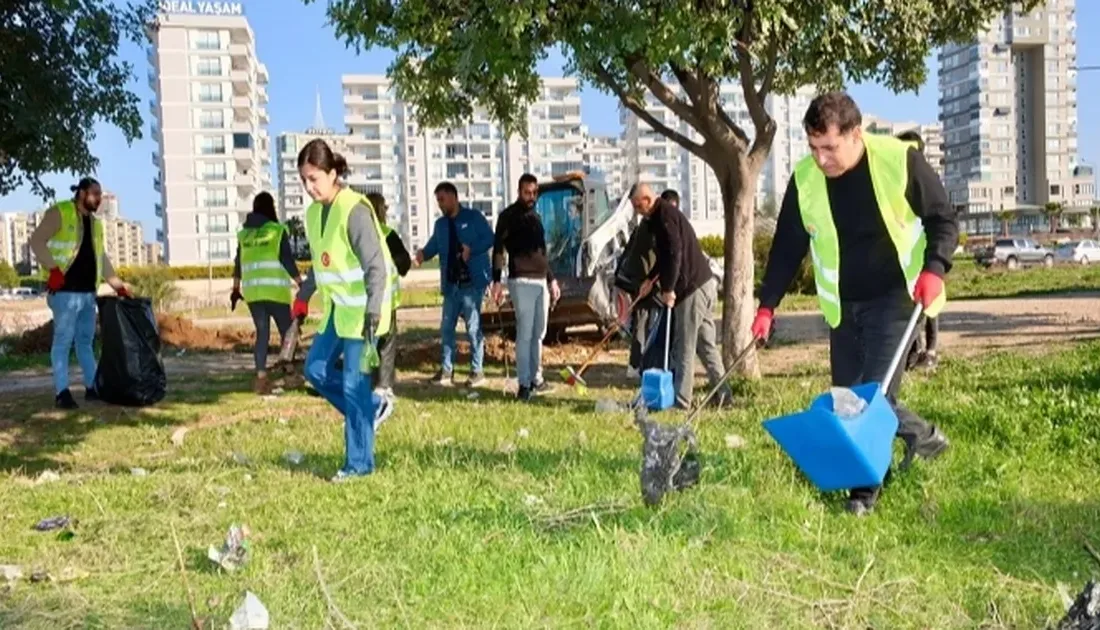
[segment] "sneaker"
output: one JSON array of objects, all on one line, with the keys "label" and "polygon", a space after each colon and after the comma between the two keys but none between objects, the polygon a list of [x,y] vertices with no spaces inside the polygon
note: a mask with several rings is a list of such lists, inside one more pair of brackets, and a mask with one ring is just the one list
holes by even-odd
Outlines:
[{"label": "sneaker", "polygon": [[478,387],[483,386],[487,381],[482,372],[474,372],[476,373],[471,373],[466,383],[466,387]]},{"label": "sneaker", "polygon": [[368,476],[371,473],[358,473],[347,471],[341,468],[329,481],[332,483],[338,484],[354,480],[359,478]]},{"label": "sneaker", "polygon": [[934,370],[938,365],[938,356],[935,350],[923,353],[917,362],[916,367],[928,370]]},{"label": "sneaker", "polygon": [[856,516],[864,516],[872,512],[876,504],[881,491],[881,486],[872,488],[858,488],[851,490],[846,506],[846,510]]},{"label": "sneaker", "polygon": [[532,400],[532,391],[530,387],[520,385],[518,391],[516,395],[518,401],[528,402]]},{"label": "sneaker", "polygon": [[453,374],[452,372],[445,372],[440,369],[432,378],[430,382],[435,385],[449,387],[454,385]]},{"label": "sneaker", "polygon": [[905,438],[905,451],[901,466],[903,469],[908,467],[915,456],[930,462],[949,448],[950,442],[942,432],[936,426],[932,426],[928,434],[918,438]]},{"label": "sneaker", "polygon": [[626,371],[626,378],[629,380],[636,380],[640,379],[641,375],[638,369],[632,366],[627,366]]},{"label": "sneaker", "polygon": [[386,396],[383,395],[378,397],[375,409],[375,415],[373,423],[374,432],[377,432],[379,428],[394,411],[394,403]]},{"label": "sneaker", "polygon": [[89,402],[96,401],[100,401],[101,399],[97,392],[95,388],[86,388],[85,395],[85,400]]},{"label": "sneaker", "polygon": [[545,380],[542,380],[537,382],[531,387],[532,393],[543,394],[553,391],[554,387],[550,383]]},{"label": "sneaker", "polygon": [[393,388],[383,388],[379,387],[374,389],[374,394],[380,397],[386,398],[392,402],[396,398]]},{"label": "sneaker", "polygon": [[78,409],[79,407],[69,389],[65,389],[55,395],[55,407],[60,408],[58,409],[72,410]]}]

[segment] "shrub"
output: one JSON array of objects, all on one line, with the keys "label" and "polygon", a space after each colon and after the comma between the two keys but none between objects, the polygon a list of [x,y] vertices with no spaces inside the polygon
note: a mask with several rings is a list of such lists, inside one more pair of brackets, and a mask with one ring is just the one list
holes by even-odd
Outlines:
[{"label": "shrub", "polygon": [[176,284],[170,267],[164,266],[148,266],[140,268],[129,270],[127,276],[122,276],[131,286],[135,295],[150,298],[154,311],[161,312],[168,311],[181,295],[181,291]]},{"label": "shrub", "polygon": [[0,288],[14,288],[19,286],[20,278],[16,270],[5,260],[0,259]]},{"label": "shrub", "polygon": [[723,237],[716,235],[709,235],[699,239],[700,246],[704,253],[714,258],[724,258],[724,241]]},{"label": "shrub", "polygon": [[[226,265],[222,264],[209,268],[205,265],[167,266],[157,266],[173,280],[192,280],[207,279],[212,274],[213,279],[225,279],[232,278],[233,272],[233,265]],[[120,278],[128,281],[131,276],[151,267],[121,267],[116,270]],[[310,261],[298,261],[297,266],[303,274],[307,272],[311,265]]]}]

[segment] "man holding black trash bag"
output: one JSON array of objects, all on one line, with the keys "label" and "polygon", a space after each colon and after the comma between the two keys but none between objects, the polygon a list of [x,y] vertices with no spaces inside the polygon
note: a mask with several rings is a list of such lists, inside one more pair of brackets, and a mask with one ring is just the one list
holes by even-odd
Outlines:
[{"label": "man holding black trash bag", "polygon": [[[759,309],[752,326],[754,336],[767,339],[774,312],[808,251],[812,256],[819,304],[830,329],[830,362],[832,385],[843,388],[882,380],[905,333],[915,303],[921,304],[927,316],[936,317],[946,300],[943,277],[950,269],[958,238],[957,220],[940,179],[916,147],[894,137],[863,134],[861,110],[845,92],[830,92],[813,99],[803,120],[812,154],[798,161],[785,193],[761,289]],[[887,397],[895,407],[899,421],[897,433],[906,444],[905,467],[914,455],[932,460],[948,447],[948,440],[937,428],[896,402],[902,376],[900,369],[886,388]],[[872,511],[882,487],[852,489],[846,508],[858,516]]]},{"label": "man holding black trash bag", "polygon": [[43,213],[42,219],[30,237],[29,244],[41,268],[49,270],[47,282],[47,303],[53,314],[53,336],[51,355],[56,407],[69,410],[79,408],[69,388],[69,356],[74,346],[84,382],[86,400],[99,400],[94,385],[97,364],[93,348],[96,325],[96,297],[99,285],[105,280],[120,297],[131,297],[129,289],[115,273],[105,249],[103,223],[95,216],[101,201],[102,191],[100,184],[94,178],[86,177],[70,189],[75,193],[72,199],[58,202]]}]

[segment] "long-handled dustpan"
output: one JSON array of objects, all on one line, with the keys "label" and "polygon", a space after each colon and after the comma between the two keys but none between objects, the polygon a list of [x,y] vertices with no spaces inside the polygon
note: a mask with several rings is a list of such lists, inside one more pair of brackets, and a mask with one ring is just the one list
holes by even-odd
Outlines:
[{"label": "long-handled dustpan", "polygon": [[762,425],[806,477],[821,491],[847,490],[881,485],[889,468],[892,457],[892,446],[899,422],[896,413],[887,398],[887,390],[902,362],[920,318],[922,306],[916,305],[882,382],[854,386],[851,390],[862,402],[862,410],[855,414],[841,414],[836,411],[832,392],[818,396],[807,410],[765,421]]}]

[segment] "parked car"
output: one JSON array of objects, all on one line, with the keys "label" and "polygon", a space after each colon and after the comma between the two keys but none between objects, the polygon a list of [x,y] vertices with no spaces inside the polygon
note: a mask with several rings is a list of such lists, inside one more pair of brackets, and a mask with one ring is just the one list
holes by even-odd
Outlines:
[{"label": "parked car", "polygon": [[1009,269],[1016,269],[1023,265],[1032,265],[1041,264],[1048,267],[1053,266],[1055,259],[1054,252],[1030,239],[998,239],[992,246],[985,249],[976,256],[976,262],[988,268],[995,265],[1003,265]]},{"label": "parked car", "polygon": [[1086,265],[1095,262],[1100,262],[1100,242],[1089,239],[1072,241],[1059,245],[1055,251],[1057,261],[1063,263],[1072,263]]}]

